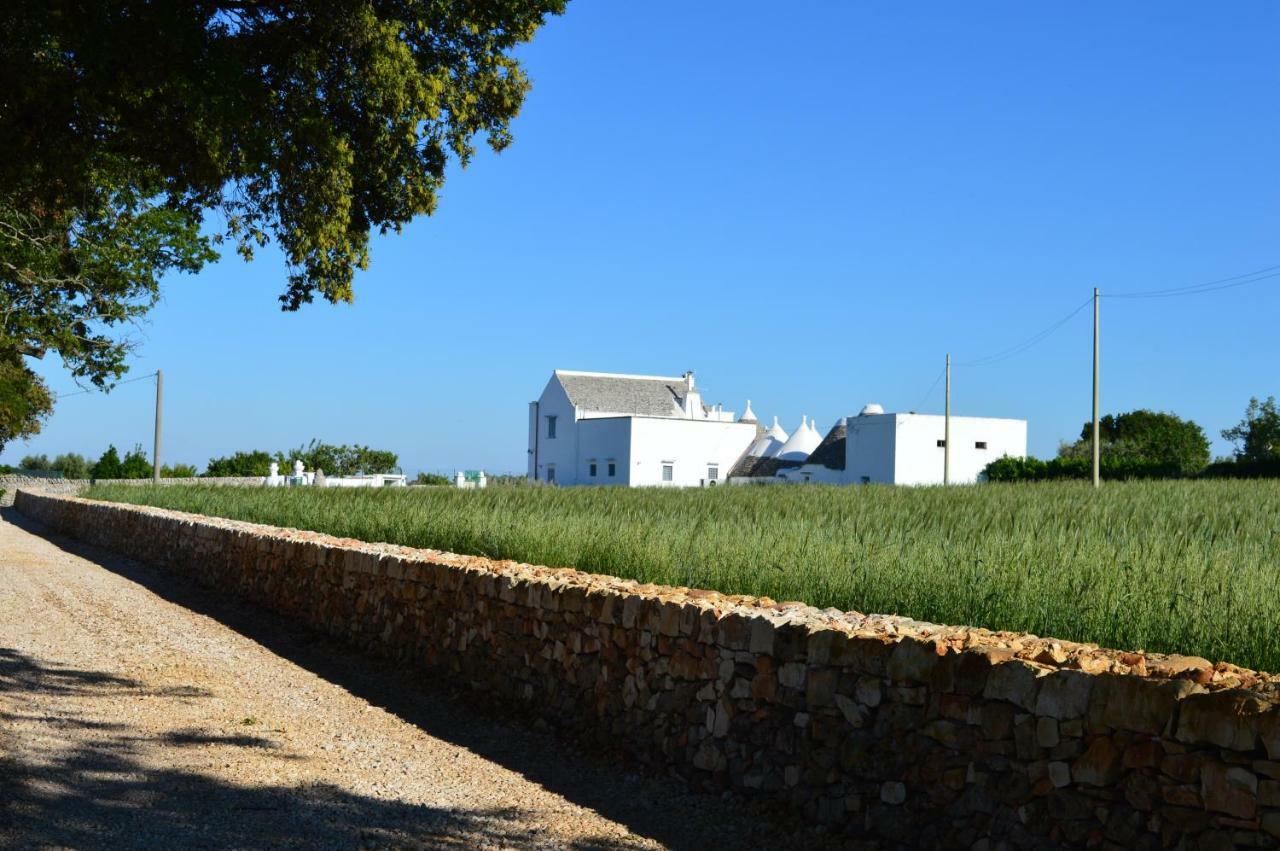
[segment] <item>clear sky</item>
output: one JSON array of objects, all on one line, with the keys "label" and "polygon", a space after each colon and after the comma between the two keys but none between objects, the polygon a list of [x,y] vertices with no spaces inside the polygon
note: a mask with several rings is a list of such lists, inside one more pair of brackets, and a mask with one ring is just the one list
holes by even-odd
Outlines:
[{"label": "clear sky", "polygon": [[[1280,61],[1280,5],[1270,2],[745,3],[575,0],[521,52],[534,84],[507,151],[451,173],[436,215],[376,242],[353,306],[312,305],[293,315],[277,310],[285,269],[270,250],[248,265],[231,254],[196,277],[173,277],[139,337],[134,376],[162,368],[166,376],[166,460],[196,463],[239,449],[290,447],[314,438],[394,449],[408,472],[470,468],[524,472],[527,408],[555,368],[669,374],[695,369],[706,400],[739,411],[748,397],[761,418],[779,415],[788,430],[807,414],[823,427],[873,400],[892,410],[941,410],[940,386],[928,392],[948,350],[962,363],[1011,347],[1065,316],[1099,285],[1105,294],[1191,285],[1280,264]],[[1217,431],[1238,421],[1250,395],[1280,394],[1276,365],[1280,278],[1192,297],[1103,301],[1103,412],[1149,407],[1193,417],[1227,453]],[[953,413],[1027,418],[1032,453],[1048,456],[1089,417],[1091,329],[1086,309],[1034,348],[991,365],[955,368]],[[0,460],[12,464],[28,452],[100,451],[151,443],[151,389],[140,382],[63,400],[41,436],[8,446]],[[56,392],[76,389],[55,361],[38,366]]]}]

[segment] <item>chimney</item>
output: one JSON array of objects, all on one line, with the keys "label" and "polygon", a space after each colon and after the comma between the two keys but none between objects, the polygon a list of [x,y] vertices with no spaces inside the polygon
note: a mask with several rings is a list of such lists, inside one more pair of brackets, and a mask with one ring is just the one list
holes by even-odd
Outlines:
[{"label": "chimney", "polygon": [[694,372],[691,370],[682,374],[687,392],[691,392],[695,389]]}]

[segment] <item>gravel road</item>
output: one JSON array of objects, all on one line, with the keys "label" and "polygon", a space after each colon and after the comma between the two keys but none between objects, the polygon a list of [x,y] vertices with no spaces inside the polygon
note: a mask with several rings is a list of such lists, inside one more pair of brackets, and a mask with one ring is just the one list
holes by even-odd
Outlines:
[{"label": "gravel road", "polygon": [[163,573],[62,539],[40,537],[39,528],[7,509],[0,520],[0,846],[7,848],[258,848],[265,847],[552,848],[595,849],[811,847],[819,839],[771,827],[739,802],[685,792],[676,781],[634,776],[449,692],[445,684],[361,656],[248,605],[227,600]]}]

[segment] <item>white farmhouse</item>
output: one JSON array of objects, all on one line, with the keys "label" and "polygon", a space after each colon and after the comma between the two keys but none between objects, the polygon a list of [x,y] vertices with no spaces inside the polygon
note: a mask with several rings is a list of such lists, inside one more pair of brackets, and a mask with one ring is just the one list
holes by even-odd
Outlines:
[{"label": "white farmhouse", "polygon": [[758,427],[749,405],[741,420],[719,406],[704,405],[691,371],[680,377],[630,375],[556,370],[538,400],[529,404],[528,439],[528,476],[532,479],[561,485],[610,484],[629,486],[710,486],[726,480],[730,471],[757,439]]}]

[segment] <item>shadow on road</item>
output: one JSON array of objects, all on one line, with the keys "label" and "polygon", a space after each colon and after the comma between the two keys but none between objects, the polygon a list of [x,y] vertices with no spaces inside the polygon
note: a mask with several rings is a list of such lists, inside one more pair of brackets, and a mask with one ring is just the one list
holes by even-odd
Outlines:
[{"label": "shadow on road", "polygon": [[[327,784],[305,787],[239,786],[190,772],[144,766],[136,757],[137,735],[121,724],[91,744],[68,749],[38,763],[23,762],[1,737],[0,743],[0,844],[7,848],[329,848],[374,847],[453,849],[465,847],[519,847],[536,843],[519,811],[451,811],[360,796]],[[60,669],[43,665],[8,649],[0,649],[0,701],[6,707],[34,691],[89,695],[132,690],[132,682],[92,671]],[[621,849],[610,840],[585,840],[568,847],[580,849]],[[217,743],[249,747],[263,746],[255,737],[218,737]]]},{"label": "shadow on road", "polygon": [[[3,519],[137,584],[168,601],[214,619],[273,652],[443,740],[460,745],[630,829],[674,849],[739,848],[805,848],[828,845],[831,839],[765,818],[754,805],[690,792],[679,779],[630,776],[602,757],[573,750],[549,734],[535,731],[497,708],[432,679],[431,673],[371,657],[259,607],[200,587],[188,580],[49,532],[12,509],[4,509]],[[264,845],[297,843],[290,829],[266,840],[247,829],[256,812],[290,806],[302,808],[285,816],[295,825],[359,826],[372,833],[362,840],[352,835],[341,843],[366,840],[376,846],[439,848],[474,847],[473,842],[457,840],[473,834],[496,847],[520,847],[539,844],[535,836],[510,833],[511,813],[460,814],[361,798],[329,788],[313,787],[302,804],[286,805],[283,790],[201,788],[210,782],[204,777],[157,777],[153,774],[133,789],[127,779],[86,781],[66,792],[83,799],[85,824],[114,815],[114,800],[156,800],[143,806],[186,834],[193,845],[205,844],[203,830],[212,829],[207,845]],[[75,830],[40,815],[53,809],[37,798],[33,809],[19,810],[25,820],[35,819],[42,842],[82,845],[74,833],[61,840],[59,830]],[[91,773],[128,774],[127,758],[120,753],[96,752],[76,756],[94,767]],[[85,687],[96,675],[92,672],[54,673],[52,686]],[[13,776],[32,778],[32,767],[12,766],[0,784],[13,783]],[[620,847],[606,839],[569,847],[603,849]],[[210,826],[227,813],[242,824]],[[379,837],[377,831],[407,831],[400,838]],[[79,772],[84,766],[67,765],[58,772]],[[39,686],[29,675],[21,687]],[[92,687],[110,688],[115,684],[101,681]],[[9,679],[0,679],[0,689],[8,687]]]}]

